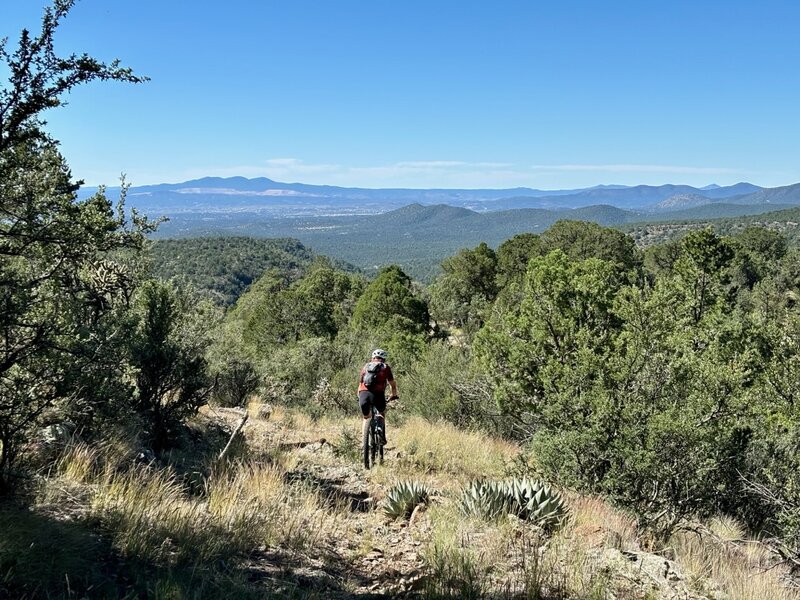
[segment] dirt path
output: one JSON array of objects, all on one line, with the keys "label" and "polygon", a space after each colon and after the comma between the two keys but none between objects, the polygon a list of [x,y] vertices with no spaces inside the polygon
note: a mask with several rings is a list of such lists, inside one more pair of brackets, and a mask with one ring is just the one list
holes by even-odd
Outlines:
[{"label": "dirt path", "polygon": [[[249,446],[258,452],[267,453],[281,452],[291,455],[292,468],[287,471],[285,479],[292,484],[310,486],[340,515],[346,514],[344,528],[341,535],[329,538],[309,551],[300,552],[279,548],[265,548],[247,559],[245,568],[251,581],[270,581],[270,586],[277,591],[293,582],[298,588],[319,590],[324,597],[359,598],[401,597],[419,589],[423,583],[424,572],[420,549],[431,534],[430,523],[424,511],[419,509],[409,521],[394,521],[385,517],[378,507],[386,492],[386,486],[376,481],[375,473],[335,454],[335,445],[319,434],[327,431],[310,431],[301,426],[272,419],[250,418],[243,431]],[[212,414],[232,430],[242,418],[243,411],[232,409],[215,409]],[[391,469],[391,462],[396,453],[389,445],[386,465],[378,469]]]}]

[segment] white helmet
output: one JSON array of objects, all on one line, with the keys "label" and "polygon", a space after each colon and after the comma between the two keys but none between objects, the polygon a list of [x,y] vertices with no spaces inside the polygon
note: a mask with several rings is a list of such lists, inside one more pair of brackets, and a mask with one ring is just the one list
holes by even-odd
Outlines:
[{"label": "white helmet", "polygon": [[385,350],[379,349],[375,349],[372,353],[372,358],[378,358],[382,360],[386,360],[388,356],[388,354]]}]

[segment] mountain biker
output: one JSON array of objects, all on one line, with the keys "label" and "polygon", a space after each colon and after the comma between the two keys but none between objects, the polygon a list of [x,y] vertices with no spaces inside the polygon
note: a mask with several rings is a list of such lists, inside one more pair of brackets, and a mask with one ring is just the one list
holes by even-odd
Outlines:
[{"label": "mountain biker", "polygon": [[[363,417],[363,434],[366,435],[372,413],[372,405],[378,410],[378,418],[384,420],[384,425],[381,429],[381,444],[386,445],[385,420],[386,401],[385,392],[387,384],[391,387],[391,395],[389,400],[397,399],[397,385],[394,379],[390,366],[386,364],[387,352],[381,349],[375,349],[372,353],[370,362],[362,368],[359,376],[358,395],[359,403]],[[377,367],[373,381],[368,387],[365,383],[365,376],[368,369],[372,370],[375,363],[380,363],[382,367]]]}]

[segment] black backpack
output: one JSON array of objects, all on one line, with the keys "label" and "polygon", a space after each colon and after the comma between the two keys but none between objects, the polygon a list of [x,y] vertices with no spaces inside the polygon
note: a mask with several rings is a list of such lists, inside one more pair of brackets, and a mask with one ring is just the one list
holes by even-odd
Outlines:
[{"label": "black backpack", "polygon": [[385,366],[385,364],[381,362],[368,362],[364,368],[364,375],[362,380],[367,389],[371,391],[374,385],[378,383],[379,379],[379,375]]}]

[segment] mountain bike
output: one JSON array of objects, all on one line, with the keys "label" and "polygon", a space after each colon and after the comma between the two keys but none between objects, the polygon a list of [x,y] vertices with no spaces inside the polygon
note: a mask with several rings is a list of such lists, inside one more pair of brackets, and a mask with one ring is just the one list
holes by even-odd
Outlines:
[{"label": "mountain bike", "polygon": [[385,425],[385,419],[378,419],[378,409],[373,404],[369,425],[364,434],[362,449],[363,449],[364,468],[368,469],[382,463],[384,456],[384,447],[381,442],[383,430],[382,429]]}]

